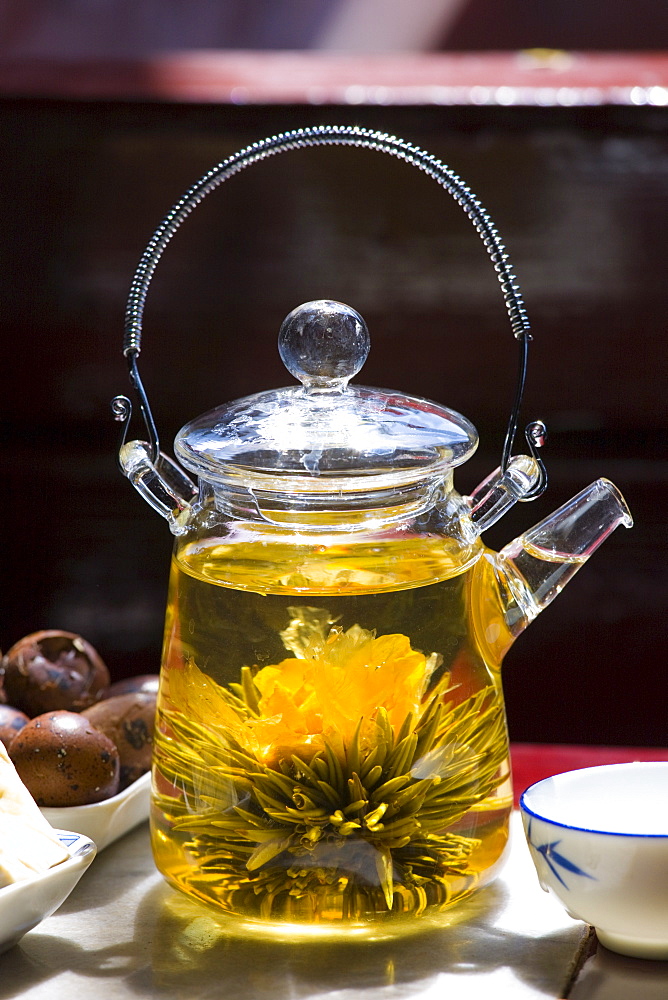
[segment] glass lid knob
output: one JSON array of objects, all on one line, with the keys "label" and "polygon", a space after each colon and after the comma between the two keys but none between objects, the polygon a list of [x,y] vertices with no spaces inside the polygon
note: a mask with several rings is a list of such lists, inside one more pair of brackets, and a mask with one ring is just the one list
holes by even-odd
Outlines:
[{"label": "glass lid knob", "polygon": [[366,323],[354,309],[342,303],[332,300],[318,300],[305,303],[295,308],[284,320],[279,331],[278,344],[280,356],[287,369],[309,390],[326,390],[343,391],[351,378],[360,371],[368,355],[370,340]]}]

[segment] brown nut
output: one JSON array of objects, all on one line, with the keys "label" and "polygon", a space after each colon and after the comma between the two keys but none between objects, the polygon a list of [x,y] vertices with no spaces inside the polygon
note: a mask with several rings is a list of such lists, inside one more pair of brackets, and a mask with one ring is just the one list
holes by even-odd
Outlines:
[{"label": "brown nut", "polygon": [[100,698],[109,684],[109,675],[106,665],[91,644],[77,634],[58,630],[45,630],[28,635],[11,647],[2,660],[5,693],[7,702],[32,717],[51,711],[63,710],[78,711],[91,705]]},{"label": "brown nut", "polygon": [[144,674],[130,677],[112,683],[103,696],[106,699],[133,692],[147,692],[153,694],[154,698],[157,694],[159,685],[159,674]]},{"label": "brown nut", "polygon": [[19,731],[29,722],[29,717],[24,713],[8,705],[0,704],[0,740],[8,749],[10,744]]},{"label": "brown nut", "polygon": [[115,696],[99,702],[81,713],[98,729],[106,734],[116,745],[120,758],[120,789],[125,788],[150,769],[152,756],[156,699],[155,695],[144,691],[137,691]]},{"label": "brown nut", "polygon": [[43,714],[29,721],[12,741],[8,751],[19,775],[38,805],[51,807],[76,806],[100,801],[110,797],[118,792],[120,768],[118,750],[112,741],[103,733],[98,730],[82,715],[66,711],[56,711]]}]

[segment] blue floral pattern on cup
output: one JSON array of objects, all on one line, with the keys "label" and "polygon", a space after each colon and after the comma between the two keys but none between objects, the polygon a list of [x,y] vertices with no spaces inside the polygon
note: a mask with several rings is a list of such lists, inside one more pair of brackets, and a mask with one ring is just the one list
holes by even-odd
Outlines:
[{"label": "blue floral pattern on cup", "polygon": [[562,840],[547,842],[541,845],[535,843],[532,837],[532,823],[530,817],[527,832],[527,838],[531,847],[542,856],[546,864],[556,879],[568,890],[569,886],[560,873],[560,868],[575,875],[595,880],[595,876],[588,873],[569,860],[560,852],[556,850]]}]

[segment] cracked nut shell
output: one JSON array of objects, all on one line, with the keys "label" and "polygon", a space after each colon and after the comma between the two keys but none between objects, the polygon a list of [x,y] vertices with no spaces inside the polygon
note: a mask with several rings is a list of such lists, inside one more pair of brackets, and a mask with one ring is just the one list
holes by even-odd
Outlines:
[{"label": "cracked nut shell", "polygon": [[26,636],[11,647],[1,661],[6,701],[30,717],[57,710],[80,711],[99,700],[110,683],[109,671],[92,644],[77,634],[58,630],[43,630]]},{"label": "cracked nut shell", "polygon": [[10,744],[19,731],[29,722],[28,716],[24,713],[6,704],[0,704],[0,741],[8,748]]},{"label": "cracked nut shell", "polygon": [[152,757],[156,695],[143,691],[136,691],[105,699],[85,710],[82,714],[98,729],[106,734],[117,747],[120,759],[120,789],[125,788],[150,769]]}]

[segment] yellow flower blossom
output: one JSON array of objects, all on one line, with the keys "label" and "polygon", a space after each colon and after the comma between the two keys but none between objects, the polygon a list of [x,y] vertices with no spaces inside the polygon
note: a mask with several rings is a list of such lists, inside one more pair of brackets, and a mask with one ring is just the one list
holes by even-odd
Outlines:
[{"label": "yellow flower blossom", "polygon": [[191,686],[184,676],[178,697],[191,698],[194,691],[199,690],[199,715],[206,709],[207,722],[225,727],[242,746],[270,765],[294,754],[307,761],[327,744],[341,757],[354,738],[358,726],[361,749],[367,752],[375,746],[378,735],[375,719],[379,708],[384,708],[390,724],[396,733],[410,714],[417,723],[423,695],[437,659],[413,650],[407,637],[401,634],[390,634],[376,638],[374,633],[355,625],[347,630],[329,626],[329,622],[319,609],[292,608],[293,620],[282,636],[285,646],[296,655],[258,670],[253,679],[258,694],[257,713],[242,715],[230,707],[229,694],[213,682]]}]

